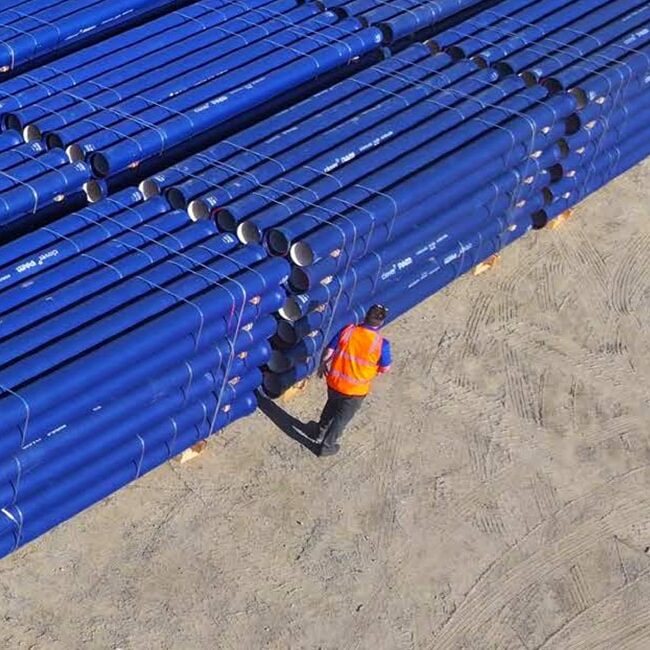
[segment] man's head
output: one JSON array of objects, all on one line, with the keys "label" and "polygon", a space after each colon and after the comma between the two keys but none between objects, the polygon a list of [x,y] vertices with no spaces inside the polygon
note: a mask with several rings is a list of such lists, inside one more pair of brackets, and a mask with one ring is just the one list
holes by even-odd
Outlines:
[{"label": "man's head", "polygon": [[376,304],[371,307],[368,311],[365,318],[365,324],[366,324],[372,327],[382,327],[388,315],[388,309],[382,305]]}]

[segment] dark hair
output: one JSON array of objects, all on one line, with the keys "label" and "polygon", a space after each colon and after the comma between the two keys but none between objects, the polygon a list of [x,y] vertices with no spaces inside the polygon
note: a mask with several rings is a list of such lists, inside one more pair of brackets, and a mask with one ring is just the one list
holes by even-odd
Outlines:
[{"label": "dark hair", "polygon": [[370,307],[366,315],[365,322],[372,327],[377,327],[382,326],[388,315],[388,309],[382,305],[377,304]]}]

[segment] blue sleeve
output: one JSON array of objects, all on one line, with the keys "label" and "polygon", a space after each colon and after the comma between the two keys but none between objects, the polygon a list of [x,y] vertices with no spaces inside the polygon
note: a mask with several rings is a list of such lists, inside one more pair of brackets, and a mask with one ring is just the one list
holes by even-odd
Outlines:
[{"label": "blue sleeve", "polygon": [[383,341],[382,351],[379,363],[379,366],[383,368],[390,366],[392,363],[392,354],[390,342],[386,338]]}]

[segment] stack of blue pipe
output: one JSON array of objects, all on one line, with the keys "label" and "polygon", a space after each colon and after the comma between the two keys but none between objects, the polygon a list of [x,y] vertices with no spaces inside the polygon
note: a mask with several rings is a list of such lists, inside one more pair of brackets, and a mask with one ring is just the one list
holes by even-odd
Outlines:
[{"label": "stack of blue pipe", "polygon": [[454,28],[436,36],[432,46],[438,50],[445,50],[459,60],[470,58],[482,67],[492,66],[504,77],[518,74],[530,87],[540,83],[554,93],[569,91],[576,99],[580,109],[580,129],[565,139],[570,154],[562,164],[564,172],[563,179],[551,187],[551,204],[541,212],[542,222],[555,217],[650,155],[650,108],[650,78],[647,74],[646,66],[650,51],[650,2],[637,0],[550,0],[546,2],[505,2]]},{"label": "stack of blue pipe", "polygon": [[[324,346],[340,327],[362,318],[371,303],[385,303],[395,319],[498,250],[561,213],[650,154],[650,2],[635,0],[439,0],[432,2],[357,0],[322,5],[291,0],[202,0],[198,2],[147,3],[148,8],[187,6],[0,84],[0,239],[55,206],[69,210],[83,190],[98,202],[0,246],[0,556],[5,555],[255,408],[258,387],[274,397],[315,369]],[[203,147],[203,151],[146,179],[139,186],[100,197],[124,179]],[[71,2],[15,0],[11,8],[64,10]],[[403,36],[438,27],[431,41],[406,46]],[[274,114],[270,107],[279,100],[290,107]],[[308,96],[318,78],[325,89]],[[397,40],[392,52],[378,45]],[[329,72],[344,71],[333,85]]]},{"label": "stack of blue pipe", "polygon": [[[94,177],[119,177],[146,161],[150,168],[182,150],[197,149],[196,141],[209,138],[211,133],[235,128],[238,121],[253,122],[257,110],[266,110],[267,104],[329,73],[335,73],[365,54],[377,50],[382,37],[377,28],[364,28],[360,21],[325,11],[316,3],[300,4],[298,0],[204,0],[172,12],[0,84],[0,149],[9,148],[19,132],[27,142],[42,144],[53,150],[48,157],[65,161],[63,149],[70,163],[65,175],[51,173],[28,187],[23,181],[42,176],[42,168],[26,168],[23,175],[12,180],[21,187],[19,200],[10,195],[0,220],[16,221],[43,208],[59,208],[53,199],[81,194],[89,179],[91,164]],[[106,182],[92,182],[96,200],[108,192]],[[0,171],[11,174],[0,161]]]},{"label": "stack of blue pipe", "polygon": [[282,287],[290,267],[285,260],[269,258],[262,246],[242,247],[232,235],[218,234],[213,222],[190,223],[185,213],[175,211],[160,197],[144,202],[138,190],[127,190],[0,248],[0,539],[1,557],[256,408],[255,390],[263,383],[260,369],[270,358],[269,340],[276,330],[274,314],[287,296]]},{"label": "stack of blue pipe", "polygon": [[110,30],[127,25],[157,11],[184,4],[175,0],[4,0],[0,16],[0,74],[7,74],[32,62],[54,54],[60,50],[84,43]]},{"label": "stack of blue pipe", "polygon": [[[39,183],[26,185],[23,176],[12,181],[21,187],[16,203],[10,194],[3,219],[21,223],[18,230],[5,230],[5,238],[19,233],[51,214],[63,214],[62,197],[75,207],[85,186],[95,201],[108,193],[109,187],[124,186],[125,175],[146,162],[143,173],[220,134],[236,130],[241,122],[249,123],[275,101],[285,102],[289,91],[306,94],[310,84],[323,83],[328,74],[342,74],[366,54],[380,55],[379,45],[484,4],[486,0],[447,0],[413,6],[410,0],[398,0],[397,4],[349,3],[326,12],[318,2],[301,3],[297,0],[209,0],[191,3],[187,0],[179,3],[158,2],[148,7],[150,11],[188,5],[24,74],[0,85],[0,152],[21,134],[28,143],[40,143],[53,150],[51,158],[62,159],[62,148],[71,163],[65,174],[42,174],[41,169],[26,169],[29,179],[39,177]],[[88,19],[84,11],[69,19],[67,3],[47,7],[50,22],[61,34]],[[136,16],[143,5],[133,2],[112,4],[112,12],[129,5],[111,24]],[[33,13],[46,7],[30,0],[20,11],[26,14],[28,3]],[[93,5],[98,11],[108,10],[104,2]],[[111,179],[111,183],[89,179],[89,167],[95,179]],[[30,20],[43,20],[45,15],[34,13]]]},{"label": "stack of blue pipe", "polygon": [[62,150],[48,151],[42,143],[36,142],[28,144],[16,145],[0,154],[0,242],[13,237],[30,223],[29,215],[37,215],[40,221],[44,216],[44,208],[64,202],[75,205],[85,197],[81,187],[91,179],[90,166],[83,162],[70,163]]},{"label": "stack of blue pipe", "polygon": [[[343,19],[313,3],[299,5],[297,0],[248,0],[231,4],[224,0],[205,0],[93,47],[64,61],[69,72],[44,86],[19,77],[14,83],[26,86],[19,92],[14,91],[2,110],[6,127],[22,130],[27,140],[44,140],[51,146],[66,148],[72,160],[89,159],[97,176],[109,177],[150,159],[167,154],[246,112],[251,120],[255,108],[377,49],[383,37],[377,28],[365,28],[356,18]],[[97,60],[99,51],[114,50],[118,44],[120,52],[111,56],[98,75],[96,63],[90,66],[87,57]]]},{"label": "stack of blue pipe", "polygon": [[235,232],[244,244],[265,243],[272,253],[291,260],[290,296],[279,313],[281,320],[265,379],[266,393],[277,395],[313,370],[325,343],[343,324],[360,319],[373,301],[388,305],[393,319],[532,227],[534,215],[546,205],[549,185],[560,177],[559,163],[567,153],[564,140],[577,104],[568,94],[551,99],[543,86],[527,89],[524,81],[515,77],[500,81],[498,73],[469,61],[456,62],[446,53],[431,54],[429,47],[420,43],[249,129],[151,180],[148,191],[163,190],[177,208],[187,207],[193,219],[212,218],[224,231]]},{"label": "stack of blue pipe", "polygon": [[418,44],[239,134],[143,184],[145,192],[164,192],[176,208],[187,208],[192,219],[215,218],[222,231],[235,232],[243,243],[263,242],[272,253],[289,258],[293,266],[290,285],[293,294],[280,312],[281,321],[264,386],[275,396],[312,371],[328,338],[347,322],[360,319],[373,301],[386,303],[396,317],[531,228],[542,225],[650,153],[650,138],[645,124],[628,118],[647,113],[649,97],[648,3],[616,1],[595,9],[592,2],[537,2],[509,0],[442,34],[427,46]]},{"label": "stack of blue pipe", "polygon": [[[539,3],[513,2],[500,5],[519,10],[515,18],[502,13],[486,38],[485,26],[448,47],[435,42],[434,50],[449,52],[460,64],[473,62],[486,74],[497,73],[500,79],[491,90],[508,87],[516,92],[503,102],[490,99],[474,121],[465,113],[455,145],[451,131],[403,156],[393,166],[395,176],[386,178],[390,165],[361,178],[356,188],[334,191],[332,198],[306,209],[270,230],[266,237],[271,250],[289,252],[293,263],[292,286],[298,293],[281,312],[289,322],[279,327],[279,340],[265,383],[270,394],[277,394],[314,369],[324,344],[335,331],[350,320],[360,320],[371,302],[387,303],[395,317],[533,226],[541,226],[650,154],[650,34],[650,2],[573,2]],[[261,220],[284,211],[291,200],[284,199],[282,207],[269,207]],[[514,99],[503,121],[494,114]],[[433,163],[428,170],[421,162],[430,153]],[[419,171],[409,165],[415,151]],[[492,9],[476,22],[495,17]],[[308,197],[301,188],[302,201]]]},{"label": "stack of blue pipe", "polygon": [[432,0],[428,1],[410,0],[324,0],[324,6],[335,11],[343,16],[358,18],[368,25],[378,26],[382,31],[387,42],[392,43],[438,24],[451,17],[484,5],[493,4],[487,0]]}]

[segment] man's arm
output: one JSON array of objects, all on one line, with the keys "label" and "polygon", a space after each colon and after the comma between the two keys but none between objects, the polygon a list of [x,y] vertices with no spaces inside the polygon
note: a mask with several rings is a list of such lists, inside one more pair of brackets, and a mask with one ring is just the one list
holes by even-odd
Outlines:
[{"label": "man's arm", "polygon": [[384,374],[388,373],[391,369],[392,365],[392,352],[390,344],[388,340],[384,339],[382,347],[382,351],[378,366],[378,374]]},{"label": "man's arm", "polygon": [[340,339],[340,332],[338,332],[333,338],[323,352],[320,362],[318,372],[318,376],[321,378],[326,375],[329,370],[330,363],[337,347]]},{"label": "man's arm", "polygon": [[327,347],[324,351],[322,355],[318,372],[318,376],[321,378],[326,375],[329,370],[329,363],[334,355],[335,349],[331,347]]}]

